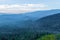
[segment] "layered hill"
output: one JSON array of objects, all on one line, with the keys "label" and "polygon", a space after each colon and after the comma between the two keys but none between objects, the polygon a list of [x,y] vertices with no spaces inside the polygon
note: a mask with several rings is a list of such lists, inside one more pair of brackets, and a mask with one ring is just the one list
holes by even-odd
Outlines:
[{"label": "layered hill", "polygon": [[22,14],[2,14],[1,12],[0,19],[0,40],[2,39],[3,40],[36,40],[36,39],[41,37],[41,36],[46,34],[49,33],[50,34],[51,32],[51,34],[55,33],[56,34],[60,33],[60,10],[47,10],[45,11],[39,11],[33,12]]},{"label": "layered hill", "polygon": [[[4,33],[4,32],[9,32],[10,33],[10,32],[17,32],[18,28],[20,32],[20,28],[22,30],[24,29],[24,32],[26,30],[29,29],[31,32],[33,29],[35,31],[39,30],[40,31],[42,29],[40,28],[40,30],[37,28],[42,27],[43,29],[42,30],[44,30],[44,28],[47,28],[48,29],[47,27],[44,27],[45,26],[45,24],[49,24],[45,21],[48,20],[48,22],[50,22],[50,20],[53,20],[52,22],[54,23],[54,21],[56,21],[57,20],[58,22],[59,18],[57,16],[56,17],[53,14],[57,14],[60,13],[60,10],[46,10],[46,11],[36,11],[36,12],[25,13],[25,14],[3,14],[1,13],[1,15],[0,15],[0,32]],[[50,15],[53,15],[56,18],[56,20],[53,20],[54,18],[51,17],[52,19],[49,19],[50,17],[48,17],[46,18],[46,16],[50,16]],[[37,22],[37,20],[40,20]],[[52,25],[51,23],[50,25]],[[56,25],[58,25],[57,23]],[[43,21],[43,20],[45,20]],[[57,18],[56,18],[57,17]],[[58,19],[57,18],[58,18]],[[42,23],[43,23],[43,24]],[[50,28],[50,27],[49,28]]]},{"label": "layered hill", "polygon": [[45,32],[56,33],[60,33],[60,13],[58,13],[56,14],[44,17],[38,20],[37,21],[37,22],[40,27],[39,29],[44,31]]}]

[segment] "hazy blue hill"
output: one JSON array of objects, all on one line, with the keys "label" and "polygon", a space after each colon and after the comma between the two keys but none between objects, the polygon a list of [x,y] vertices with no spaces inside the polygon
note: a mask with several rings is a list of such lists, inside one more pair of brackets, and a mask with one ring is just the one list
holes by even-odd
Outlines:
[{"label": "hazy blue hill", "polygon": [[46,16],[51,15],[58,13],[60,13],[60,9],[56,9],[54,10],[46,10],[33,12],[27,13],[23,15],[25,15],[35,19],[38,19]]},{"label": "hazy blue hill", "polygon": [[35,20],[46,16],[58,13],[60,13],[60,10],[58,9],[54,9],[56,10],[49,10],[41,11],[31,12],[20,14],[10,14],[2,13],[4,14],[0,13],[1,15],[0,14],[0,19],[4,20],[2,19],[11,20],[31,20],[29,19],[34,20]]},{"label": "hazy blue hill", "polygon": [[[6,38],[10,40],[14,39],[17,40],[35,40],[39,37],[46,34],[45,32],[52,33],[60,33],[60,10],[47,10],[45,11],[39,11],[33,12],[22,14],[2,14],[1,12],[0,19],[0,40],[2,38],[3,40],[5,37],[6,40]],[[3,36],[2,37],[2,35],[3,35]],[[3,38],[3,37],[4,37],[4,38]]]},{"label": "hazy blue hill", "polygon": [[45,17],[41,18],[42,19],[37,20],[38,26],[40,26],[40,28],[39,29],[46,32],[55,33],[60,33],[60,13],[59,13]]},{"label": "hazy blue hill", "polygon": [[[38,31],[39,25],[38,24],[40,23],[36,23],[36,20],[38,20],[46,16],[47,16],[60,13],[60,10],[56,9],[57,10],[52,10],[40,11],[33,12],[22,14],[6,14],[2,13],[4,14],[1,13],[0,18],[0,30],[3,31],[1,30],[5,31],[5,29],[9,30],[7,29],[11,30],[10,29],[14,30],[12,29],[25,28],[30,28],[36,30],[37,29]],[[46,22],[45,21],[45,23],[46,23]]]}]

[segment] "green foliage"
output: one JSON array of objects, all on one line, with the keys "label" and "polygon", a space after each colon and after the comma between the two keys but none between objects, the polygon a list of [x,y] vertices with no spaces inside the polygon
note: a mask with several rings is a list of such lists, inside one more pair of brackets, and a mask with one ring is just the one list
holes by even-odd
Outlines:
[{"label": "green foliage", "polygon": [[60,40],[60,34],[57,34],[56,36],[56,40]]},{"label": "green foliage", "polygon": [[43,36],[42,37],[37,39],[38,40],[55,40],[56,39],[56,35],[52,34]]},{"label": "green foliage", "polygon": [[17,34],[12,33],[14,34],[0,34],[0,40],[60,40],[60,34],[51,34],[47,33],[43,32],[45,33],[41,33],[37,34],[39,33],[27,32],[23,32],[25,33],[19,34],[21,33]]}]

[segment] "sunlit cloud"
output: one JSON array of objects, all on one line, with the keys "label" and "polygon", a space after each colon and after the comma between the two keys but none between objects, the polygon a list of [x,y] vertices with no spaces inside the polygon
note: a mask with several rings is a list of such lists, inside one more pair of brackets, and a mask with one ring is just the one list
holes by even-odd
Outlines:
[{"label": "sunlit cloud", "polygon": [[13,4],[11,5],[0,5],[0,12],[5,13],[21,13],[34,11],[41,10],[47,10],[48,9],[48,5],[42,4]]}]

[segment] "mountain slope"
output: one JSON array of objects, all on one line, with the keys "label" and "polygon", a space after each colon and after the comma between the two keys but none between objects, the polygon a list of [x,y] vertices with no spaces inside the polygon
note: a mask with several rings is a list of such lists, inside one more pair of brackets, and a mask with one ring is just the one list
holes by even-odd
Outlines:
[{"label": "mountain slope", "polygon": [[[60,10],[47,10],[45,11],[40,11],[28,13],[22,14],[6,14],[0,15],[0,28],[1,32],[7,31],[7,30],[10,31],[11,30],[12,32],[12,30],[20,28],[21,30],[21,28],[25,28],[26,29],[27,28],[31,29],[32,32],[33,28],[36,32],[36,30],[40,30],[37,28],[39,28],[39,24],[38,26],[39,23],[35,23],[37,19],[38,20],[46,16],[47,16],[60,13]],[[42,30],[44,30],[43,28]],[[41,30],[41,27],[40,29]],[[6,29],[6,30],[5,30],[5,29]],[[22,29],[22,30],[23,30],[23,29]]]},{"label": "mountain slope", "polygon": [[[39,11],[30,13],[22,14],[6,14],[0,15],[0,40],[2,39],[3,40],[3,39],[6,40],[15,40],[13,39],[18,40],[36,40],[36,39],[41,37],[41,36],[49,33],[50,34],[51,33],[60,33],[60,29],[59,31],[60,27],[60,10],[50,10],[46,11]],[[53,16],[53,14],[54,14],[54,15]],[[47,33],[47,32],[48,32],[48,33]]]},{"label": "mountain slope", "polygon": [[40,28],[39,29],[47,32],[56,33],[60,33],[60,13],[59,13],[45,17],[41,18],[42,19],[37,20],[38,26],[40,26]]}]

